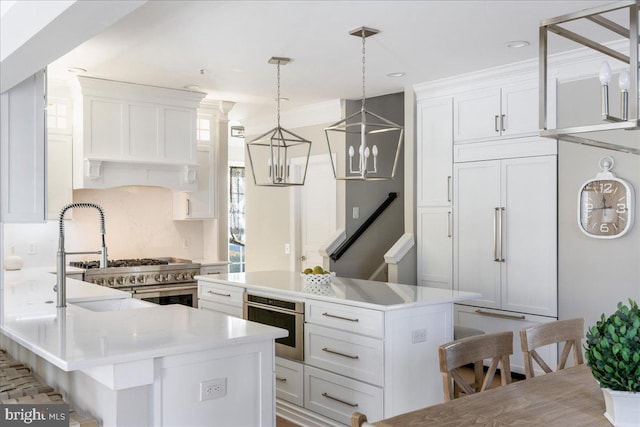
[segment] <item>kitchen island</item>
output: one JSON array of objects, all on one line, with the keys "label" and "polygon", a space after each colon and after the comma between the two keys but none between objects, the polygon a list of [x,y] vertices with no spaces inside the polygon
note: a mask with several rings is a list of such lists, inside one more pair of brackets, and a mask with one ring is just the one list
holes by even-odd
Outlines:
[{"label": "kitchen island", "polygon": [[[55,305],[56,295],[52,290],[56,277],[43,269],[4,273],[0,346],[6,349],[12,357],[29,366],[44,382],[60,391],[72,406],[98,419],[105,426],[184,425],[206,425],[212,418],[225,425],[270,426],[274,424],[274,339],[286,336],[286,331],[212,312],[202,311],[179,305],[159,306],[131,299],[131,294],[67,278],[67,308],[58,309]],[[240,404],[246,409],[237,411]]]},{"label": "kitchen island", "polygon": [[375,421],[441,402],[443,397],[437,347],[453,338],[453,302],[479,297],[477,293],[464,292],[391,283],[335,277],[329,285],[308,285],[300,274],[283,271],[266,271],[197,276],[200,308],[222,311],[234,315],[241,315],[243,300],[249,295],[304,304],[303,361],[288,357],[276,357],[276,390],[278,415],[307,426],[348,425],[351,413],[356,410],[366,413],[370,420]]}]

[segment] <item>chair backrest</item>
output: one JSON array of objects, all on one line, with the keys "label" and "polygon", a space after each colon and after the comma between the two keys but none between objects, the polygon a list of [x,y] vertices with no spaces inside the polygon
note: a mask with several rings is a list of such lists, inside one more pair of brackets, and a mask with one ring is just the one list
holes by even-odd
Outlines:
[{"label": "chair backrest", "polygon": [[[439,354],[440,370],[443,380],[443,387],[445,402],[457,398],[461,389],[466,395],[484,391],[490,388],[497,369],[500,364],[501,385],[508,385],[511,381],[511,374],[509,357],[513,352],[513,331],[467,337],[444,344],[439,347]],[[474,364],[474,378],[475,382],[471,384],[464,379],[460,372],[459,368],[470,364]],[[490,363],[485,375],[482,361],[486,359],[490,359]]]},{"label": "chair backrest", "polygon": [[543,369],[545,373],[549,373],[553,371],[542,358],[536,350],[537,348],[551,344],[564,342],[564,346],[558,361],[557,370],[564,369],[571,349],[573,349],[574,361],[576,365],[584,363],[581,345],[581,340],[584,335],[584,319],[578,318],[565,320],[555,321],[526,328],[520,331],[521,345],[524,358],[525,372],[526,379],[534,377],[533,360]]},{"label": "chair backrest", "polygon": [[373,424],[368,423],[366,415],[359,412],[353,412],[351,418],[350,423],[350,427],[373,427]]}]

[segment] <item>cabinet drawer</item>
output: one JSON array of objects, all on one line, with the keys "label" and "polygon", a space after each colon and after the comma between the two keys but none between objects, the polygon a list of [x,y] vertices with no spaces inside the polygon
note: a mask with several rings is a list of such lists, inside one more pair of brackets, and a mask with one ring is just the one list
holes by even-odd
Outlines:
[{"label": "cabinet drawer", "polygon": [[[513,353],[510,358],[510,363],[511,371],[524,374],[524,362],[519,335],[519,330],[535,325],[555,321],[556,319],[552,318],[483,308],[455,304],[455,324],[460,326],[469,327],[482,330],[486,333],[492,333],[506,331],[512,331],[514,336],[513,341]],[[553,367],[557,366],[557,345],[553,344],[537,349],[537,351],[549,366]],[[544,373],[534,362],[536,373]]]},{"label": "cabinet drawer", "polygon": [[304,369],[305,381],[305,408],[326,416],[349,426],[351,414],[355,411],[365,413],[370,421],[375,421],[383,418],[383,389],[354,380],[348,379],[307,365]]},{"label": "cabinet drawer", "polygon": [[210,282],[200,281],[198,283],[198,295],[199,299],[242,307],[242,298],[244,290],[243,288]]},{"label": "cabinet drawer", "polygon": [[380,338],[384,338],[384,312],[375,310],[356,307],[346,305],[329,303],[317,301],[307,301],[305,304],[305,319],[307,323],[319,325],[370,336]]},{"label": "cabinet drawer", "polygon": [[200,274],[202,275],[215,274],[226,274],[228,269],[228,267],[225,263],[224,265],[215,265],[201,266]]},{"label": "cabinet drawer", "polygon": [[381,386],[383,385],[383,344],[381,340],[327,328],[307,323],[305,330],[305,362],[310,365],[327,370],[359,380]]},{"label": "cabinet drawer", "polygon": [[303,406],[304,402],[303,395],[303,364],[286,359],[276,357],[275,365],[276,379],[275,383],[276,387],[276,397],[284,400],[299,406]]},{"label": "cabinet drawer", "polygon": [[242,307],[240,306],[231,305],[213,302],[207,300],[199,299],[198,302],[198,308],[208,310],[220,312],[239,318],[242,318]]}]

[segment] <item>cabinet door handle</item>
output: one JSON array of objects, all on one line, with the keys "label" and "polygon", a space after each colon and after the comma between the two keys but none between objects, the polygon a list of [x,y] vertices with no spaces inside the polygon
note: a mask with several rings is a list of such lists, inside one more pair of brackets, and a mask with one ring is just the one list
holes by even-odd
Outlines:
[{"label": "cabinet door handle", "polygon": [[186,200],[186,215],[189,216],[191,215],[190,203],[190,199],[188,197]]},{"label": "cabinet door handle", "polygon": [[450,202],[452,201],[451,190],[451,184],[452,178],[453,177],[449,176],[447,178],[447,194],[448,202]]},{"label": "cabinet door handle", "polygon": [[452,220],[451,222],[452,212],[450,211],[448,211],[447,216],[447,237],[450,238],[452,237],[452,230],[451,226]]},{"label": "cabinet door handle", "polygon": [[500,131],[500,129],[498,127],[498,121],[499,115],[495,115],[494,118],[494,128],[495,132],[499,133]]},{"label": "cabinet door handle", "polygon": [[231,294],[227,294],[215,292],[210,290],[208,290],[207,293],[210,294],[226,297],[231,297]]},{"label": "cabinet door handle", "polygon": [[500,121],[500,125],[501,129],[503,132],[506,131],[505,122],[506,122],[505,117],[506,119],[506,114],[502,114],[501,117]]},{"label": "cabinet door handle", "polygon": [[526,316],[522,315],[510,315],[499,313],[487,312],[480,309],[479,309],[474,312],[477,314],[490,317],[494,317],[507,319],[518,320],[524,320]]},{"label": "cabinet door handle", "polygon": [[350,318],[334,315],[325,312],[321,314],[324,316],[338,319],[343,320],[354,322],[359,322],[359,319],[357,318]]},{"label": "cabinet door handle", "polygon": [[358,404],[356,403],[354,404],[332,396],[325,392],[323,392],[322,395],[323,396],[327,398],[352,407],[358,407]]},{"label": "cabinet door handle", "polygon": [[287,381],[287,379],[286,378],[278,377],[276,375],[276,381],[283,382],[283,383]]},{"label": "cabinet door handle", "polygon": [[499,262],[505,262],[505,260],[503,254],[503,216],[505,209],[504,207],[501,207],[499,211],[499,223],[498,232],[499,254]]},{"label": "cabinet door handle", "polygon": [[499,207],[495,207],[494,210],[494,217],[493,226],[494,230],[493,237],[493,242],[494,260],[496,262],[501,262],[499,261],[498,252],[498,223]]},{"label": "cabinet door handle", "polygon": [[360,359],[358,355],[351,355],[339,352],[325,347],[326,348],[322,348],[322,351],[341,356],[352,359],[356,360]]}]

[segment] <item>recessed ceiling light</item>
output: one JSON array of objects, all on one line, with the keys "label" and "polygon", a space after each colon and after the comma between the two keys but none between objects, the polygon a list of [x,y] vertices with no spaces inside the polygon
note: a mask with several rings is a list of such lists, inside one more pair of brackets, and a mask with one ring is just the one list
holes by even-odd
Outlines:
[{"label": "recessed ceiling light", "polygon": [[406,73],[404,72],[392,72],[387,74],[388,77],[402,77],[406,75]]},{"label": "recessed ceiling light", "polygon": [[511,41],[506,43],[506,46],[510,48],[521,48],[526,47],[530,45],[530,42],[529,42],[525,40],[514,40],[516,41]]},{"label": "recessed ceiling light", "polygon": [[198,85],[193,84],[191,85],[186,85],[182,87],[185,89],[192,90],[196,90],[200,88]]},{"label": "recessed ceiling light", "polygon": [[78,67],[68,67],[67,70],[70,73],[75,74],[79,74],[86,73],[87,71],[86,69]]}]

